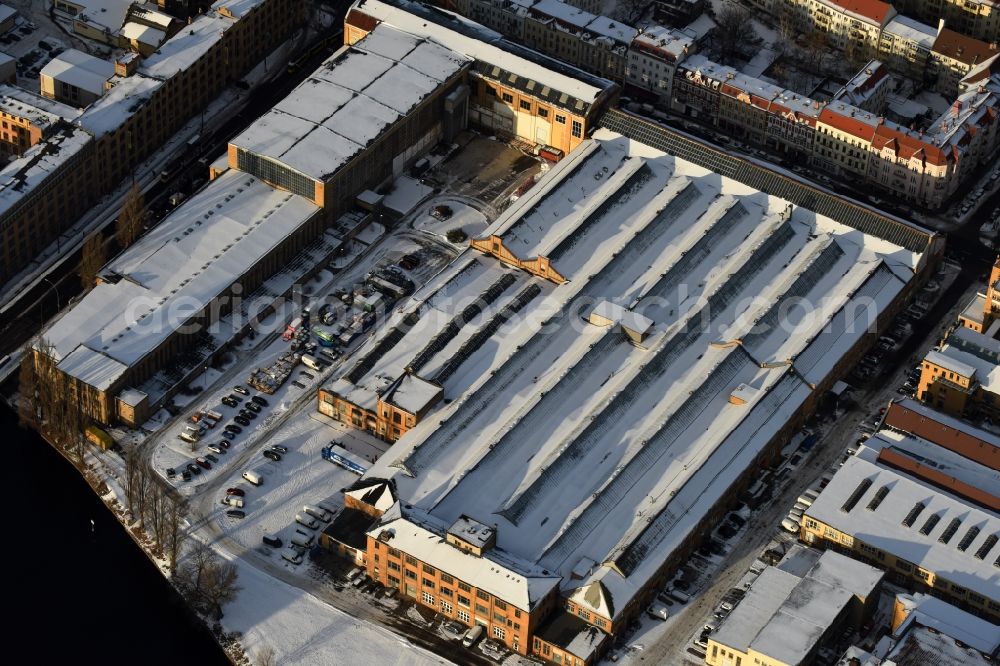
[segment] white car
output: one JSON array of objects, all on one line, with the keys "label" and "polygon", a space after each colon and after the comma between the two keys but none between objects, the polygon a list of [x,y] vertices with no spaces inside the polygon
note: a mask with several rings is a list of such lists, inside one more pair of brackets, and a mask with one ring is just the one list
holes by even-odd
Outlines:
[{"label": "white car", "polygon": [[781,523],[781,527],[788,532],[795,534],[798,534],[800,530],[798,522],[790,517],[785,517]]}]

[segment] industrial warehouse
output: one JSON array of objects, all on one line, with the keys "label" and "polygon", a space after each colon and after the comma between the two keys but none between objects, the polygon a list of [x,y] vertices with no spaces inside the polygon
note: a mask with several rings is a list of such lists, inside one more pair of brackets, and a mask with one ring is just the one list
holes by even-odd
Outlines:
[{"label": "industrial warehouse", "polygon": [[[365,477],[390,479],[400,501],[368,530],[367,570],[372,578],[466,625],[482,624],[490,636],[516,651],[576,664],[591,663],[606,642],[634,618],[761,465],[768,464],[840,374],[868,346],[874,326],[895,311],[935,253],[933,235],[881,218],[906,248],[603,128],[558,164],[434,280],[415,293],[319,396],[319,411],[396,442]],[[402,377],[412,377],[404,413],[388,418],[387,406]]]},{"label": "industrial warehouse", "polygon": [[[257,296],[269,302],[309,272],[297,254],[311,250],[313,265],[336,250],[343,239],[322,231],[354,205],[354,196],[396,175],[442,140],[449,141],[466,126],[471,110],[469,87],[479,61],[426,37],[412,35],[385,25],[371,25],[352,45],[343,47],[281,102],[229,143],[227,163],[213,169],[215,180],[159,224],[156,230],[103,269],[100,284],[47,330],[43,336],[58,370],[74,386],[84,416],[101,424],[120,422],[135,427],[157,409],[191,373],[164,376],[162,371],[181,353],[200,344],[203,358],[192,366],[192,374],[241,331],[225,325],[223,334],[207,335],[204,330],[229,309],[230,287],[238,281],[246,297],[271,276],[282,273],[284,277]],[[601,87],[544,69],[528,59],[490,46],[488,53],[502,60],[510,77],[574,106],[584,117],[606,103],[616,88],[607,81],[595,80]],[[475,39],[454,39],[466,50],[475,51]],[[180,302],[195,309],[173,317]],[[543,77],[537,83],[523,75]],[[200,334],[189,333],[194,322]],[[266,304],[255,310],[266,314]],[[550,108],[561,110],[558,100]]]}]

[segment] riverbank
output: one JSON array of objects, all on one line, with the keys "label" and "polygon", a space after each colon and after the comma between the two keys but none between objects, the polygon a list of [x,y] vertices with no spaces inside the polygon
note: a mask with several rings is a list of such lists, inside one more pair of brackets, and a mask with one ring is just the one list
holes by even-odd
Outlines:
[{"label": "riverbank", "polygon": [[2,492],[10,510],[7,525],[18,538],[18,558],[28,573],[11,584],[10,593],[17,611],[8,627],[10,636],[39,635],[39,620],[58,617],[58,625],[52,627],[52,641],[35,641],[27,648],[34,660],[45,663],[100,655],[102,666],[136,663],[174,665],[195,659],[199,664],[230,664],[213,636],[187,606],[111,508],[100,498],[93,484],[65,456],[36,433],[18,428],[16,416],[5,404],[0,409],[0,421],[8,434],[11,469],[24,472],[8,476]]}]

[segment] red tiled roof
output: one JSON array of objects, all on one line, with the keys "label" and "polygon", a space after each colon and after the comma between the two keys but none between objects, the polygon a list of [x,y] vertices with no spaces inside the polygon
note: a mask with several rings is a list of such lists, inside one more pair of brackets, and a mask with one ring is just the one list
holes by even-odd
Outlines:
[{"label": "red tiled roof", "polygon": [[910,159],[915,156],[922,157],[926,162],[936,165],[947,165],[947,155],[942,149],[931,143],[925,142],[915,137],[880,123],[871,142],[878,151],[888,145],[892,147],[901,159]]},{"label": "red tiled roof", "polygon": [[844,115],[825,108],[820,114],[819,119],[824,123],[841,131],[866,140],[872,140],[875,129],[870,125],[850,116]]},{"label": "red tiled roof", "polygon": [[887,447],[879,451],[878,460],[888,466],[903,472],[915,478],[921,479],[942,490],[954,495],[970,501],[982,507],[995,512],[1000,511],[1000,498],[985,491],[955,478],[941,471],[922,464],[907,456]]},{"label": "red tiled roof", "polygon": [[881,25],[892,7],[889,3],[878,0],[829,0],[830,3],[852,13],[866,17]]},{"label": "red tiled roof", "polygon": [[1000,471],[1000,448],[969,433],[937,421],[924,414],[920,413],[894,402],[890,404],[884,418],[884,424],[892,428],[912,434],[937,444],[964,457],[995,470]]},{"label": "red tiled roof", "polygon": [[989,58],[999,53],[996,43],[991,44],[962,34],[944,27],[939,33],[932,48],[933,52],[941,54],[970,66],[985,62]]}]

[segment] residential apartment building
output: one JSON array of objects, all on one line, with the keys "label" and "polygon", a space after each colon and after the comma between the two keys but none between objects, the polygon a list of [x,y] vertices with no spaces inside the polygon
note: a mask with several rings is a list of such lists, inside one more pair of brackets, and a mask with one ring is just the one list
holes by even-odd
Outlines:
[{"label": "residential apartment building", "polygon": [[732,611],[708,637],[705,661],[709,666],[729,666],[737,664],[777,666],[795,666],[812,663],[823,646],[839,638],[846,632],[852,633],[873,617],[879,602],[884,571],[829,550],[821,555],[805,549],[779,565],[765,569]]},{"label": "residential apartment building", "polygon": [[989,42],[1000,39],[1000,7],[995,0],[895,0],[894,5],[901,12],[935,25],[941,18],[951,28],[963,34]]},{"label": "residential apartment building", "polygon": [[868,70],[877,71],[870,62],[854,80],[862,83],[837,93],[840,99],[822,103],[714,63],[697,54],[686,58],[677,68],[670,103],[675,112],[707,120],[739,138],[779,151],[797,153],[808,158],[818,168],[875,185],[907,201],[935,208],[941,207],[971,172],[994,159],[999,146],[998,132],[1000,121],[1000,73],[989,76],[962,93],[946,113],[923,130],[911,130],[885,119],[878,111],[869,111],[843,100],[854,98],[873,109],[883,104],[891,77],[867,75]]},{"label": "residential apartment building", "polygon": [[528,10],[538,0],[452,0],[441,5],[473,20],[512,39],[519,41],[523,39],[525,18]]},{"label": "residential apartment building", "polygon": [[896,11],[889,3],[878,0],[784,0],[786,10],[795,12],[801,25],[826,33],[834,46],[841,51],[853,51],[862,56],[875,57],[883,30],[896,15]]},{"label": "residential apartment building", "polygon": [[672,86],[678,64],[697,49],[693,39],[677,31],[661,26],[652,26],[636,35],[628,51],[628,60],[625,73],[625,81],[629,89],[637,89],[650,94],[659,99],[669,100],[672,95]]},{"label": "residential apartment building", "polygon": [[596,15],[576,8],[560,0],[540,0],[528,8],[524,24],[523,44],[620,84],[624,81],[628,48],[639,31],[632,27],[604,16]]},{"label": "residential apartment building", "polygon": [[1000,498],[994,494],[997,482],[996,472],[969,461],[952,463],[951,471],[965,478],[990,478],[985,490],[944,474],[890,442],[879,449],[849,457],[802,517],[800,538],[808,544],[837,550],[884,569],[890,580],[917,592],[930,592],[992,622],[1000,622],[1000,588],[994,572],[1000,561],[1000,550],[996,547],[1000,530]]},{"label": "residential apartment building", "polygon": [[921,374],[917,389],[917,398],[949,414],[961,416],[973,413],[981,413],[994,417],[1000,415],[1000,341],[986,334],[977,332],[967,327],[959,326],[953,330],[939,349],[927,352],[921,364]]},{"label": "residential apartment building", "polygon": [[937,28],[903,15],[897,15],[890,20],[882,31],[878,45],[879,58],[883,60],[895,71],[917,81],[923,81],[927,71],[930,55],[937,37]]},{"label": "residential apartment building", "polygon": [[889,73],[889,67],[877,60],[871,60],[839,90],[833,96],[832,101],[840,101],[862,110],[874,113],[881,113],[886,105],[888,95],[893,86],[893,81]]},{"label": "residential apartment building", "polygon": [[71,122],[81,114],[78,110],[11,85],[0,84],[0,118],[2,118],[2,130],[0,130],[0,154],[11,156],[21,156],[27,150],[52,134],[60,124]]},{"label": "residential apartment building", "polygon": [[932,82],[935,90],[945,95],[952,96],[957,94],[962,90],[961,81],[977,67],[986,66],[1000,57],[997,41],[986,42],[967,36],[949,28],[940,27],[932,49],[928,65],[928,77]]}]

